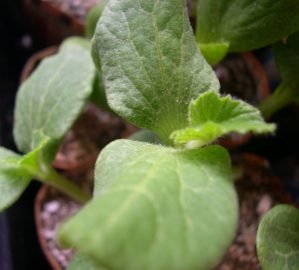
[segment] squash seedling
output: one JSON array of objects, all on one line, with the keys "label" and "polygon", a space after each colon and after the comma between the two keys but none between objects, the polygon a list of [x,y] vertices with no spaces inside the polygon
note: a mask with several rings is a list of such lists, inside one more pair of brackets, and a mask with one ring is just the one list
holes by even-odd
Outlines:
[{"label": "squash seedling", "polygon": [[218,92],[219,84],[214,73],[199,51],[188,18],[184,1],[179,0],[163,1],[111,0],[107,5],[98,23],[94,39],[93,54],[97,63],[100,63],[108,102],[111,109],[130,122],[155,134],[160,138],[163,144],[152,144],[147,142],[128,140],[118,140],[108,145],[101,153],[96,164],[94,197],[81,211],[62,226],[58,237],[64,246],[73,247],[82,254],[71,264],[70,269],[79,269],[85,265],[93,265],[95,269],[187,269],[210,269],[218,263],[234,235],[237,221],[237,200],[231,177],[229,157],[225,149],[210,144],[221,136],[233,131],[242,133],[250,131],[260,133],[273,132],[275,126],[264,123],[258,111],[253,107],[241,101],[235,100],[229,96],[221,97]]},{"label": "squash seedling", "polygon": [[[221,146],[211,145],[218,138],[231,132],[273,133],[275,126],[264,122],[258,110],[247,103],[228,96],[222,97],[219,93],[219,83],[213,71],[199,51],[188,19],[185,1],[177,0],[150,1],[146,0],[111,0],[107,5],[97,25],[92,50],[97,66],[101,66],[106,95],[110,108],[129,122],[148,130],[136,140],[116,140],[104,148],[96,162],[93,199],[76,215],[64,224],[59,233],[60,242],[79,251],[81,255],[72,262],[70,269],[93,269],[121,270],[210,269],[218,263],[234,236],[238,217],[237,197],[232,180],[229,155]],[[1,148],[0,190],[5,196],[1,196],[1,210],[15,201],[27,186],[31,178],[35,178],[58,188],[84,204],[89,197],[57,173],[50,165],[61,140],[81,111],[86,100],[91,96],[95,75],[95,68],[89,56],[88,42],[80,39],[70,39],[63,44],[58,55],[46,59],[23,85],[18,93],[16,105],[14,134],[18,149],[26,154],[21,156]],[[158,137],[162,144],[141,141],[145,138]]]}]

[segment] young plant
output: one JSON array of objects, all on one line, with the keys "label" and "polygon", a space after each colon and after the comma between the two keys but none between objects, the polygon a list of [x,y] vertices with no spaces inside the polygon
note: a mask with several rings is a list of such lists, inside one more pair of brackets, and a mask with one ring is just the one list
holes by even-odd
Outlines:
[{"label": "young plant", "polygon": [[107,99],[111,109],[133,124],[157,134],[163,142],[163,145],[131,140],[118,140],[108,145],[101,153],[96,163],[94,197],[81,211],[62,226],[58,237],[64,246],[73,247],[81,253],[73,262],[69,269],[82,269],[87,266],[91,269],[128,270],[153,269],[157,270],[172,269],[210,269],[218,263],[234,236],[237,222],[237,199],[231,175],[229,157],[225,149],[211,144],[219,137],[232,132],[253,132],[262,133],[273,132],[275,126],[264,123],[259,113],[254,107],[230,97],[222,97],[218,94],[219,83],[214,73],[199,51],[188,19],[184,1],[180,0],[154,1],[126,0],[111,0],[106,6],[97,26],[93,47],[93,55],[101,66]]},{"label": "young plant", "polygon": [[298,19],[299,13],[299,6],[297,0],[277,0],[274,2],[270,0],[261,0],[257,1],[245,0],[232,0],[228,1],[210,0],[196,0],[197,4],[197,8],[196,39],[203,54],[210,64],[216,64],[229,52],[238,52],[256,49],[270,45],[282,39],[295,32],[299,29],[299,23]]},{"label": "young plant", "polygon": [[90,48],[89,43],[83,39],[79,38],[72,38],[67,40],[62,44],[58,53],[44,60],[20,88],[17,95],[15,113],[14,137],[18,148],[21,152],[25,153],[23,156],[1,147],[0,152],[1,167],[0,170],[0,188],[1,192],[0,203],[0,210],[4,210],[17,200],[33,178],[42,181],[59,189],[67,194],[74,199],[82,203],[86,203],[90,196],[86,194],[79,188],[54,170],[51,165],[62,138],[72,125],[81,112],[86,101],[92,93],[95,74],[95,69],[89,52]]}]

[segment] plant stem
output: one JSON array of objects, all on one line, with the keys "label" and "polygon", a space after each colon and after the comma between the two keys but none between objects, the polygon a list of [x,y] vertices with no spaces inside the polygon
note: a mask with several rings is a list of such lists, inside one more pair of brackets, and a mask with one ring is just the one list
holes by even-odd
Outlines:
[{"label": "plant stem", "polygon": [[91,198],[91,197],[92,196],[85,192],[78,186],[55,171],[55,170],[51,168],[47,168],[46,172],[40,173],[42,174],[37,175],[37,178],[44,183],[56,188],[78,202],[84,204],[88,202]]},{"label": "plant stem", "polygon": [[289,84],[282,82],[277,88],[272,95],[271,95],[266,99],[258,106],[263,116],[267,119],[274,113],[283,107],[291,103],[298,94],[294,90]]}]

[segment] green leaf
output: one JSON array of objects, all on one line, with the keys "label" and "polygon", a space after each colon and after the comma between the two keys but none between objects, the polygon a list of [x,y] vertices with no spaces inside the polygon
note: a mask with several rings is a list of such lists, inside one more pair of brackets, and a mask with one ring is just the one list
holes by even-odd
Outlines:
[{"label": "green leaf", "polygon": [[214,73],[199,52],[188,18],[185,1],[179,0],[166,1],[130,0],[111,0],[106,6],[97,26],[95,37],[101,60],[105,87],[109,105],[113,110],[124,118],[138,126],[157,132],[161,138],[167,141],[171,132],[187,125],[188,103],[194,98],[206,90],[219,88],[219,83]]},{"label": "green leaf", "polygon": [[60,140],[72,125],[82,110],[86,100],[90,95],[92,91],[92,86],[94,78],[95,70],[90,54],[90,49],[87,41],[77,38],[73,38],[64,42],[61,47],[58,54],[44,59],[42,62],[32,74],[21,86],[18,92],[16,101],[14,134],[15,140],[19,149],[26,153],[34,149],[33,142],[34,134],[36,130],[40,130],[47,136],[56,140]]},{"label": "green leaf", "polygon": [[237,220],[237,200],[235,191],[231,180],[230,163],[227,152],[221,147],[213,146],[195,150],[180,150],[139,142],[127,140],[118,140],[107,146],[101,153],[96,165],[95,198],[78,214],[63,225],[59,234],[62,244],[74,247],[108,269],[137,270],[163,270],[168,269],[177,270],[210,269],[220,260],[234,236]]},{"label": "green leaf", "polygon": [[190,127],[176,131],[171,134],[171,138],[177,145],[186,144],[190,147],[199,147],[210,143],[220,137],[232,132],[236,132],[242,134],[249,132],[260,133],[265,133],[274,132],[276,126],[272,124],[266,124],[262,118],[259,111],[254,107],[240,100],[234,100],[230,95],[222,97],[214,91],[209,91],[202,94],[194,101],[190,103],[189,112],[189,121]]},{"label": "green leaf", "polygon": [[7,149],[0,147],[0,195],[1,193],[0,200],[0,211],[4,210],[14,203],[20,196],[26,188],[30,182],[31,176],[23,169],[19,166],[19,162],[21,158],[20,156]]},{"label": "green leaf", "polygon": [[298,0],[261,0],[257,1],[247,0],[232,0],[228,1],[210,0],[197,0],[197,19],[196,36],[199,43],[205,45],[211,43],[221,43],[225,42],[230,44],[230,51],[245,51],[263,47],[267,45],[272,44],[285,37],[293,33],[299,29],[299,7]]},{"label": "green leaf", "polygon": [[[28,172],[36,177],[46,173],[50,170],[52,162],[55,156],[59,143],[45,135],[39,130],[34,132],[33,141],[34,149],[22,157],[19,162],[19,165]],[[40,180],[44,180],[42,176]]]},{"label": "green leaf", "polygon": [[82,255],[83,254],[78,254],[80,255],[76,255],[74,259],[71,262],[67,269],[68,270],[104,270],[107,268],[103,268],[97,265],[92,260],[87,257]]},{"label": "green leaf", "polygon": [[299,210],[293,207],[286,205],[278,205],[269,211],[263,218],[259,226],[257,236],[257,250],[259,259],[263,270],[298,270],[299,262]]},{"label": "green leaf", "polygon": [[199,46],[202,53],[203,54],[210,65],[214,65],[220,62],[226,55],[229,49],[229,44],[224,42],[222,43],[216,43],[200,44],[199,42]]}]

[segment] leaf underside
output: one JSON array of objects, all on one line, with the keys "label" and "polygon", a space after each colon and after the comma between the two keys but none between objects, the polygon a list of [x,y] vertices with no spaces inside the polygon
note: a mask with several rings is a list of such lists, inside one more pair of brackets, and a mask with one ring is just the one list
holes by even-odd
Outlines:
[{"label": "leaf underside", "polygon": [[0,195],[0,212],[4,210],[13,204],[20,196],[26,188],[30,182],[31,177],[28,173],[21,169],[18,163],[22,157],[4,148],[0,147]]},{"label": "leaf underside", "polygon": [[218,138],[232,132],[236,132],[242,134],[249,132],[260,133],[267,133],[275,131],[275,125],[271,124],[266,124],[262,118],[259,111],[254,107],[240,100],[236,100],[229,96],[230,95],[222,97],[217,93],[213,91],[209,91],[202,94],[194,101],[190,103],[189,112],[189,121],[190,127],[176,131],[171,135],[171,139],[174,140],[175,144],[188,144],[199,147],[212,142]]},{"label": "leaf underside", "polygon": [[64,224],[60,233],[60,239],[63,244],[75,247],[81,252],[95,261],[98,265],[111,270],[160,270],[171,269],[176,270],[210,269],[219,261],[234,235],[237,218],[237,201],[230,175],[230,167],[228,155],[224,149],[214,146],[196,150],[183,151],[145,143],[126,140],[119,140],[108,145],[101,153],[96,166],[94,200],[89,204],[77,215]]},{"label": "leaf underside", "polygon": [[191,99],[196,98],[198,94],[210,89],[219,89],[219,83],[215,75],[198,50],[197,45],[189,21],[184,1],[180,0],[163,1],[133,0],[111,0],[107,5],[101,17],[97,26],[95,37],[101,60],[105,87],[109,104],[112,109],[124,118],[138,126],[157,132],[162,138],[167,140],[170,133],[175,130],[186,126],[187,121],[188,105]]},{"label": "leaf underside", "polygon": [[299,210],[291,206],[285,205],[279,205],[270,210],[263,218],[259,226],[257,236],[257,250],[259,259],[263,270],[297,270],[299,265]]},{"label": "leaf underside", "polygon": [[257,1],[247,0],[232,0],[228,1],[210,0],[197,0],[197,26],[196,33],[197,39],[201,44],[218,43],[226,42],[230,44],[230,51],[246,51],[266,46],[272,44],[285,37],[293,33],[299,29],[299,6],[297,0],[261,0]]},{"label": "leaf underside", "polygon": [[18,92],[16,101],[15,116],[14,137],[17,145],[20,150],[26,153],[34,149],[33,143],[34,139],[34,133],[38,130],[42,131],[48,137],[58,140],[62,138],[81,112],[86,100],[91,94],[95,70],[89,51],[90,47],[88,43],[83,39],[77,38],[73,38],[64,42],[61,47],[58,54],[44,59],[32,74],[21,86]]}]

